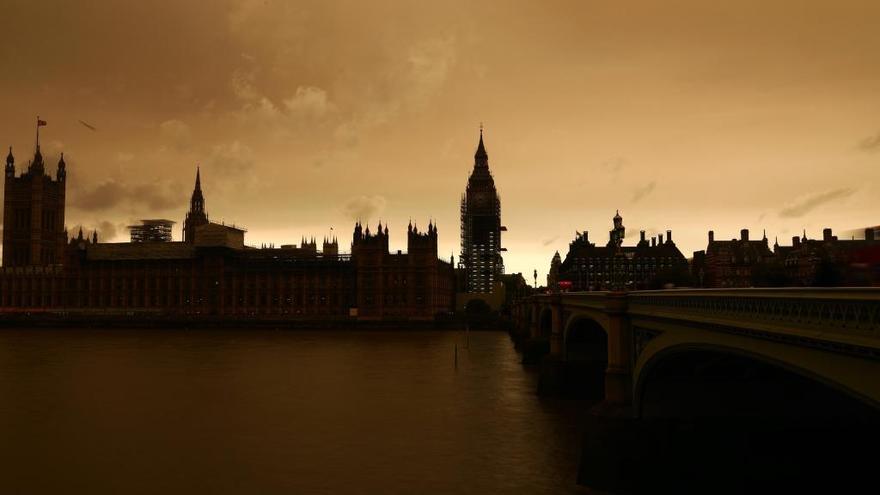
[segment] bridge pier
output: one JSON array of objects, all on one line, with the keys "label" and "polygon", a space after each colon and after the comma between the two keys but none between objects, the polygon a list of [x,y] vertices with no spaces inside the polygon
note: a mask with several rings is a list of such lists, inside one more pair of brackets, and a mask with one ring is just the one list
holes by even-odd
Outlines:
[{"label": "bridge pier", "polygon": [[633,383],[632,374],[633,365],[632,360],[632,332],[627,313],[627,293],[616,292],[608,294],[605,303],[605,311],[609,316],[607,332],[608,336],[608,362],[605,374],[605,403],[617,406],[629,406],[632,402]]}]

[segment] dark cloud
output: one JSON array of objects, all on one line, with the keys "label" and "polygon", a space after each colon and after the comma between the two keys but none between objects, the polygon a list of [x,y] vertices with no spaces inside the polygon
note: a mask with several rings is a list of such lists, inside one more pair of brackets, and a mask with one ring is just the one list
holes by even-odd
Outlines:
[{"label": "dark cloud", "polygon": [[636,189],[633,195],[632,202],[636,203],[643,199],[649,195],[653,192],[656,186],[656,181],[651,181],[651,182],[642,187]]},{"label": "dark cloud", "polygon": [[862,151],[872,153],[876,152],[880,152],[880,133],[875,135],[864,139],[859,143],[858,148]]},{"label": "dark cloud", "polygon": [[219,177],[237,175],[247,173],[254,167],[255,159],[255,152],[251,147],[238,140],[217,144],[211,147],[206,163],[213,174]]},{"label": "dark cloud", "polygon": [[83,191],[76,189],[72,189],[69,202],[69,206],[87,211],[95,211],[106,210],[117,206],[125,199],[126,195],[125,187],[120,183],[112,179],[100,183],[92,189]]},{"label": "dark cloud", "polygon": [[131,207],[145,207],[149,210],[158,210],[163,211],[185,205],[187,196],[168,184],[159,182],[136,184],[125,184],[114,179],[107,179],[91,189],[71,189],[71,194],[68,203],[71,207],[84,211],[105,211],[127,205]]},{"label": "dark cloud", "polygon": [[807,196],[795,201],[788,206],[779,211],[779,216],[786,218],[794,218],[801,217],[820,206],[835,200],[847,198],[857,191],[855,188],[840,188]]},{"label": "dark cloud", "polygon": [[365,222],[375,218],[384,211],[387,202],[385,197],[376,195],[378,196],[361,196],[352,198],[347,201],[343,207],[343,211],[350,220],[360,220]]}]

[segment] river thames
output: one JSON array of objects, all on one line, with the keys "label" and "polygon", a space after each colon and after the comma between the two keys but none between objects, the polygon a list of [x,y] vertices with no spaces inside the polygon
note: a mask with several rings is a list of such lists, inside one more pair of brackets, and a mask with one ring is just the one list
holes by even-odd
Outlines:
[{"label": "river thames", "polygon": [[540,398],[535,394],[537,375],[523,367],[508,336],[502,332],[471,332],[467,339],[462,332],[418,331],[359,331],[3,329],[0,338],[0,493],[319,493],[336,494],[381,493],[586,493],[575,484],[585,412],[589,402]]}]

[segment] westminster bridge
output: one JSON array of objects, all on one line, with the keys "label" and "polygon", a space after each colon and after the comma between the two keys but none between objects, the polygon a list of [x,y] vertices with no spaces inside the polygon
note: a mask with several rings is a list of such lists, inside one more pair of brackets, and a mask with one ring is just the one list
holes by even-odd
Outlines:
[{"label": "westminster bridge", "polygon": [[515,327],[528,337],[525,360],[552,360],[571,370],[568,384],[595,398],[631,408],[634,415],[730,415],[734,410],[747,414],[754,405],[772,403],[783,408],[816,407],[805,402],[811,397],[844,396],[872,411],[880,410],[880,288],[788,288],[784,289],[717,289],[563,293],[534,295],[519,301],[511,311]]}]

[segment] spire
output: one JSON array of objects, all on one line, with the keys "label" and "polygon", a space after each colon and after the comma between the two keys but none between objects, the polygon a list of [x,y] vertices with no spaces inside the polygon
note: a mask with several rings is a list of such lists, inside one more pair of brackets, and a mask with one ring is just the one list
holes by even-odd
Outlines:
[{"label": "spire", "polygon": [[190,211],[193,212],[204,213],[204,197],[202,193],[200,181],[200,168],[201,167],[197,166],[197,171],[194,189],[192,194]]},{"label": "spire", "polygon": [[84,239],[83,235],[83,231],[81,226],[80,226],[77,238],[77,240],[81,241]]},{"label": "spire", "polygon": [[92,242],[93,244],[97,244],[98,240],[97,230],[95,230],[93,231]]},{"label": "spire", "polygon": [[480,127],[480,136],[478,146],[474,156],[475,158],[475,165],[488,166],[488,156],[484,145],[483,136],[483,127],[481,122]]}]

